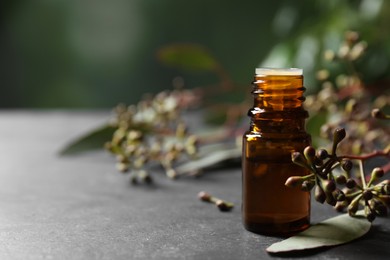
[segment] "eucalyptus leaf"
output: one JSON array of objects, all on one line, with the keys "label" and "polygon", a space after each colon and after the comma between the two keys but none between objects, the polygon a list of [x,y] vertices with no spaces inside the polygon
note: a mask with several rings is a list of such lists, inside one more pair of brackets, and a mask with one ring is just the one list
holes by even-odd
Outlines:
[{"label": "eucalyptus leaf", "polygon": [[240,159],[242,153],[241,148],[229,148],[231,149],[223,150],[219,150],[212,152],[208,154],[203,154],[200,158],[183,164],[177,167],[176,170],[178,174],[183,174],[192,172],[207,168],[208,167],[214,166],[225,161],[229,160]]},{"label": "eucalyptus leaf", "polygon": [[112,126],[107,124],[100,127],[78,138],[69,144],[64,148],[60,152],[61,155],[66,155],[75,154],[92,150],[102,149],[106,142],[111,140],[113,134],[116,128]]},{"label": "eucalyptus leaf", "polygon": [[356,239],[366,234],[370,230],[371,224],[363,215],[363,211],[359,211],[356,217],[351,217],[347,214],[345,214],[328,219],[312,226],[311,227],[295,236],[289,238],[280,242],[275,243],[266,249],[268,253],[283,253],[292,251],[312,249],[316,248],[340,245]]},{"label": "eucalyptus leaf", "polygon": [[171,44],[160,49],[158,53],[158,57],[160,61],[169,66],[175,67],[181,69],[193,71],[212,71],[216,69],[218,65],[218,63],[208,51],[204,48],[199,45],[193,44]]}]

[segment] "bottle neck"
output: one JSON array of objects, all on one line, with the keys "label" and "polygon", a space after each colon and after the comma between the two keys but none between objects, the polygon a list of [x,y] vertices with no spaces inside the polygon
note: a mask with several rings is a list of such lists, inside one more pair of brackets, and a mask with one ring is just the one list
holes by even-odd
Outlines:
[{"label": "bottle neck", "polygon": [[308,116],[307,112],[303,107],[303,103],[305,99],[303,95],[305,89],[303,86],[303,75],[256,75],[252,84],[253,88],[254,106],[247,112],[252,121],[251,130],[257,132],[292,132],[296,131],[300,132],[305,131],[305,120]]}]

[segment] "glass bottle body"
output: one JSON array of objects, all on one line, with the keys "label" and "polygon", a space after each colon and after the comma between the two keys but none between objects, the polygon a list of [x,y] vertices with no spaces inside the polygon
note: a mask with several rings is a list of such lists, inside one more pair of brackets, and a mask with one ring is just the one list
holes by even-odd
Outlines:
[{"label": "glass bottle body", "polygon": [[302,75],[256,75],[253,92],[254,98],[254,107],[247,112],[251,118],[251,125],[249,131],[245,133],[243,140],[243,157],[242,161],[243,173],[243,201],[242,206],[243,222],[246,229],[253,232],[263,234],[287,236],[306,229],[310,222],[310,193],[301,191],[300,187],[292,188],[284,185],[289,176],[307,175],[307,170],[291,162],[291,153],[297,151],[302,152],[306,146],[311,144],[310,135],[306,133],[304,125],[308,113],[302,108],[304,87],[302,85],[303,79]]}]

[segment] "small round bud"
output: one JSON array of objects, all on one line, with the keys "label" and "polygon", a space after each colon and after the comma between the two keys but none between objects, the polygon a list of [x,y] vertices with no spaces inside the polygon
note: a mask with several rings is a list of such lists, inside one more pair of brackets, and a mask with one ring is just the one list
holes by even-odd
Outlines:
[{"label": "small round bud", "polygon": [[333,192],[336,188],[336,185],[334,181],[330,180],[323,180],[323,186],[325,190],[325,191],[329,192]]},{"label": "small round bud", "polygon": [[336,177],[336,183],[340,185],[342,185],[346,184],[347,180],[345,176],[344,175],[340,175]]},{"label": "small round bud", "polygon": [[346,136],[346,132],[344,128],[338,128],[334,131],[333,140],[334,144],[337,144],[343,140]]},{"label": "small round bud", "polygon": [[128,172],[129,168],[129,164],[127,163],[118,162],[116,165],[117,170],[123,173],[124,173]]},{"label": "small round bud", "polygon": [[356,181],[353,179],[351,178],[347,180],[346,185],[347,188],[351,189],[356,187]]},{"label": "small round bud", "polygon": [[386,117],[386,116],[381,110],[376,108],[375,110],[374,108],[371,112],[371,116],[378,119],[385,119]]},{"label": "small round bud", "polygon": [[346,59],[347,58],[350,51],[350,47],[347,45],[342,45],[339,49],[337,54],[339,58],[344,59]]},{"label": "small round bud", "polygon": [[348,31],[344,33],[346,34],[345,35],[344,37],[346,41],[348,44],[352,44],[356,42],[359,38],[359,33],[358,33],[355,31]]},{"label": "small round bud", "polygon": [[301,153],[297,152],[293,152],[291,156],[293,162],[298,165],[305,167],[309,167],[309,166],[305,158]]},{"label": "small round bud", "polygon": [[383,177],[384,176],[384,172],[382,168],[378,167],[377,167],[373,169],[371,173],[371,178],[373,178],[375,180]]},{"label": "small round bud", "polygon": [[348,206],[348,202],[345,200],[343,201],[337,201],[336,205],[334,207],[336,211],[341,212]]},{"label": "small round bud", "polygon": [[345,197],[344,191],[343,193],[340,189],[336,189],[333,193],[333,195],[337,201],[345,201],[346,199],[346,195]]},{"label": "small round bud", "polygon": [[367,201],[372,199],[373,198],[373,194],[370,190],[366,190],[362,193],[363,195],[364,200],[365,200]]},{"label": "small round bud", "polygon": [[349,99],[346,104],[345,107],[345,112],[349,114],[353,113],[352,112],[356,110],[357,106],[358,103],[357,103],[356,99]]},{"label": "small round bud", "polygon": [[322,69],[324,70],[321,70],[317,71],[316,76],[318,80],[323,81],[328,79],[329,78],[329,74],[330,74],[328,70]]},{"label": "small round bud", "polygon": [[356,203],[351,203],[348,207],[348,212],[350,216],[354,216],[356,213],[358,209],[358,205],[360,204]]},{"label": "small round bud", "polygon": [[334,51],[330,50],[326,50],[324,53],[324,59],[328,61],[333,61],[335,57],[335,55]]},{"label": "small round bud", "polygon": [[326,201],[329,205],[334,206],[336,205],[337,201],[332,194],[333,193],[328,193],[328,195],[326,197]]},{"label": "small round bud", "polygon": [[316,150],[311,146],[307,146],[304,150],[304,155],[306,159],[310,162],[313,162],[315,158],[316,152]]},{"label": "small round bud", "polygon": [[351,60],[355,60],[361,57],[366,49],[367,49],[367,43],[362,41],[354,45],[351,50],[350,55],[349,55]]},{"label": "small round bud", "polygon": [[326,195],[322,188],[320,186],[316,186],[315,191],[315,200],[319,202],[320,203],[324,203],[326,199]]},{"label": "small round bud", "polygon": [[211,202],[211,195],[208,193],[204,191],[202,191],[198,193],[198,198],[203,201],[210,202]]},{"label": "small round bud", "polygon": [[138,176],[143,182],[148,184],[152,183],[152,178],[146,170],[139,170],[138,172]]},{"label": "small round bud", "polygon": [[349,172],[352,170],[353,164],[351,160],[346,159],[341,161],[341,166],[344,171]]},{"label": "small round bud", "polygon": [[322,160],[326,160],[324,159],[328,158],[328,154],[327,150],[323,149],[319,149],[321,150],[318,150],[317,155],[318,158]]},{"label": "small round bud", "polygon": [[386,205],[381,201],[376,199],[372,199],[370,205],[374,212],[379,216],[387,216],[387,212],[388,210]]},{"label": "small round bud", "polygon": [[215,202],[216,206],[221,210],[219,211],[227,211],[231,210],[232,207],[225,202],[226,201],[220,200],[218,200]]},{"label": "small round bud", "polygon": [[297,186],[302,184],[303,180],[303,178],[299,176],[291,176],[293,177],[289,177],[285,183],[286,186],[291,187],[297,187]]},{"label": "small round bud", "polygon": [[177,178],[177,174],[175,170],[173,169],[168,169],[166,172],[167,177],[171,179],[175,179]]}]

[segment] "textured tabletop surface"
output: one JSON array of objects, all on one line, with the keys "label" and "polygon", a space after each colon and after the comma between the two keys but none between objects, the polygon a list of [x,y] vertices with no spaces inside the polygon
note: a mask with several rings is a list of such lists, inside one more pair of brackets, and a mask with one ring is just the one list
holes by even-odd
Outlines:
[{"label": "textured tabletop surface", "polygon": [[[0,117],[0,259],[273,259],[281,258],[266,254],[265,248],[281,239],[253,234],[244,230],[241,223],[240,209],[241,189],[241,172],[239,168],[221,169],[206,173],[200,178],[185,177],[175,181],[167,180],[160,171],[154,174],[155,184],[150,186],[131,186],[127,176],[116,172],[113,157],[103,151],[64,157],[58,156],[58,151],[71,140],[107,121],[109,117],[109,112],[51,111],[8,111],[2,110]],[[282,258],[335,259],[387,259],[390,255],[390,219],[377,220],[369,234],[353,243],[324,250],[287,256]],[[235,203],[233,211],[225,213],[219,212],[216,208],[197,199],[197,194],[201,189]],[[335,214],[331,208],[313,203],[312,222],[317,222]]]}]

